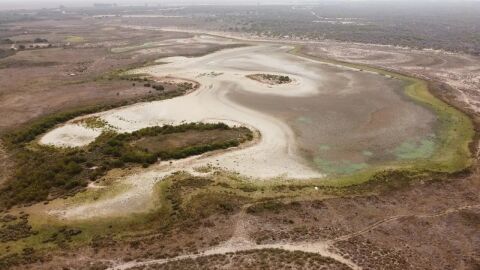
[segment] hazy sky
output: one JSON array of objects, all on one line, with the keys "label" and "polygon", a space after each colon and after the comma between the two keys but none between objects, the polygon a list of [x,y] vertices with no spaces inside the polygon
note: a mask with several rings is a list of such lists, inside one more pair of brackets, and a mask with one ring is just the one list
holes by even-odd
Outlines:
[{"label": "hazy sky", "polygon": [[[0,0],[0,10],[25,8],[32,9],[47,7],[56,7],[62,4],[66,6],[90,6],[94,3],[106,3],[129,4],[134,4],[143,5],[147,3],[150,4],[176,5],[199,4],[222,4],[226,5],[231,4],[295,4],[308,3],[312,4],[316,3],[331,2],[335,0]],[[480,1],[478,0],[377,0],[375,1],[388,2],[396,1],[401,2],[417,2],[421,1],[426,2],[453,2]],[[336,0],[338,1],[370,1],[368,0]]]}]

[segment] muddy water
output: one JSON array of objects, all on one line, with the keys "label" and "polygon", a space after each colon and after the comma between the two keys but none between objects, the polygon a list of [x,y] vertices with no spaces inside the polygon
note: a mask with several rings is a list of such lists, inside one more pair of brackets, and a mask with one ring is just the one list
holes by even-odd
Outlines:
[{"label": "muddy water", "polygon": [[372,165],[400,159],[428,158],[434,148],[433,140],[435,116],[432,112],[408,99],[403,92],[404,82],[374,74],[357,71],[342,70],[335,67],[323,65],[310,65],[309,70],[331,79],[318,86],[318,94],[306,97],[290,97],[242,91],[238,89],[229,93],[228,98],[244,106],[276,117],[286,122],[292,129],[297,137],[297,143],[301,152],[313,166],[325,173],[351,173]]}]

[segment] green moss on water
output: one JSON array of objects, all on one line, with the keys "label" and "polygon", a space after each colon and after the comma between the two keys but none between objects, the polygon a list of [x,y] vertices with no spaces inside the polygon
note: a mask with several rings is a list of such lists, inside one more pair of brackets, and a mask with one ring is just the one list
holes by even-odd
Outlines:
[{"label": "green moss on water", "polygon": [[403,160],[423,159],[428,158],[434,154],[435,148],[435,141],[428,139],[422,139],[424,140],[416,141],[412,140],[406,141],[401,144],[394,149],[393,152],[398,159]]},{"label": "green moss on water", "polygon": [[296,118],[297,122],[304,124],[312,124],[312,120],[309,118],[304,116],[300,116],[302,117],[298,117],[297,120]]},{"label": "green moss on water", "polygon": [[346,160],[336,161],[332,161],[320,158],[315,158],[314,161],[315,164],[321,171],[330,175],[339,175],[351,174],[369,167],[369,165],[365,163],[356,163]]}]

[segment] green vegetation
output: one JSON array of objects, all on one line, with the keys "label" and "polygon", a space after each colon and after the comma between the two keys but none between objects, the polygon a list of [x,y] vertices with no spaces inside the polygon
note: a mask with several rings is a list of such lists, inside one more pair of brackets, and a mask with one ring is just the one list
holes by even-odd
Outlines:
[{"label": "green vegetation", "polygon": [[100,118],[98,117],[88,117],[90,118],[86,118],[79,121],[80,124],[82,124],[86,127],[93,129],[100,128],[104,128],[108,126],[108,123]]},{"label": "green vegetation", "polygon": [[[165,90],[165,86],[152,79],[152,77],[148,75],[144,74],[133,74],[121,72],[120,73],[115,75],[115,73],[113,76],[118,78],[122,80],[124,80],[142,83],[144,87],[152,88],[158,91],[163,91]],[[195,84],[188,82],[181,82],[183,83],[179,83],[175,86],[181,91],[187,91],[191,90],[195,88]]]},{"label": "green vegetation", "polygon": [[331,258],[321,256],[317,254],[298,251],[291,252],[279,249],[262,249],[256,250],[241,251],[233,253],[210,255],[197,258],[172,261],[162,265],[157,266],[153,265],[154,269],[243,269],[348,269],[349,267]]},{"label": "green vegetation", "polygon": [[[322,199],[340,195],[344,196],[364,194],[369,194],[373,191],[384,191],[401,189],[420,179],[427,181],[432,180],[422,175],[414,174],[409,172],[393,171],[378,173],[367,183],[345,187],[321,186],[322,181],[288,181],[278,179],[274,181],[251,181],[227,172],[219,171],[207,177],[200,177],[181,172],[176,173],[164,179],[156,185],[154,199],[155,207],[149,212],[122,217],[60,222],[52,217],[46,218],[44,213],[32,211],[28,225],[32,227],[22,237],[20,241],[10,240],[0,244],[0,251],[5,250],[4,254],[0,255],[0,266],[31,263],[57,251],[74,250],[79,247],[89,246],[95,249],[109,249],[138,242],[134,239],[149,239],[153,235],[152,241],[168,246],[173,242],[167,239],[176,239],[175,232],[192,233],[205,227],[213,226],[211,219],[228,220],[228,216],[234,215],[244,208],[249,215],[261,215],[267,213],[280,213],[287,209],[296,209],[300,207],[298,201],[310,201],[321,207]],[[177,251],[173,252],[169,247],[156,248],[159,258],[179,255]],[[89,190],[78,194],[86,198],[90,192],[98,193],[103,191]],[[28,249],[28,254],[35,254],[33,262],[29,256],[24,254],[24,249]],[[12,224],[19,222],[8,217],[5,222]],[[217,245],[220,240],[215,240],[208,245]],[[213,237],[201,235],[210,241]],[[195,248],[187,252],[196,252]],[[154,242],[146,242],[153,246]],[[104,192],[109,192],[107,188]]]},{"label": "green vegetation", "polygon": [[[159,160],[179,159],[219,149],[224,149],[237,146],[241,143],[253,138],[251,131],[246,128],[232,128],[224,124],[198,124],[194,123],[174,126],[151,127],[139,130],[129,134],[120,134],[110,131],[105,132],[87,147],[79,149],[59,149],[51,147],[38,145],[18,146],[14,157],[17,167],[13,178],[0,192],[0,207],[7,208],[20,204],[28,204],[43,201],[47,199],[76,193],[90,182],[104,175],[109,170],[137,164],[147,167]],[[156,151],[146,148],[136,146],[135,142],[148,137],[156,137],[161,141],[165,135],[173,134],[181,140],[183,133],[190,131],[212,131],[234,131],[235,137],[219,140],[215,138],[194,144],[180,147],[172,146]]]},{"label": "green vegetation", "polygon": [[1,218],[0,221],[2,223],[2,227],[0,229],[0,242],[5,243],[5,242],[16,241],[20,239],[26,238],[37,232],[32,232],[32,228],[28,223],[28,215],[24,214],[19,217],[12,215],[6,215]]},{"label": "green vegetation", "polygon": [[329,174],[340,175],[351,174],[369,167],[368,163],[354,163],[348,160],[331,161],[317,157],[314,160],[315,165],[323,172]]},{"label": "green vegetation", "polygon": [[77,43],[84,42],[85,40],[85,38],[80,36],[67,36],[66,38],[65,36],[65,41],[73,43]]},{"label": "green vegetation", "polygon": [[292,82],[291,78],[288,76],[281,75],[265,74],[255,74],[251,75],[246,76],[252,80],[256,80],[262,82],[266,82],[266,83],[274,85],[275,84],[286,84]]},{"label": "green vegetation", "polygon": [[405,160],[424,159],[430,157],[434,153],[435,147],[435,142],[432,140],[426,139],[418,141],[406,141],[394,149],[394,154],[400,159]]}]

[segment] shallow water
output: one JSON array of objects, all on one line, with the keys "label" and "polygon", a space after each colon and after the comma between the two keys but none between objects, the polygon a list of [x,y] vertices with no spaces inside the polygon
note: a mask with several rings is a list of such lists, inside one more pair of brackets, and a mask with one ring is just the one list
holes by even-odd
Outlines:
[{"label": "shallow water", "polygon": [[358,71],[343,70],[323,65],[310,65],[309,69],[331,79],[318,86],[318,94],[306,97],[289,97],[259,94],[238,90],[229,93],[228,98],[247,107],[278,118],[287,123],[295,133],[298,146],[303,155],[317,168],[324,173],[351,173],[372,165],[402,159],[428,158],[432,153],[434,147],[433,140],[435,117],[433,113],[410,100],[403,94],[404,83],[399,80]]}]

